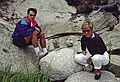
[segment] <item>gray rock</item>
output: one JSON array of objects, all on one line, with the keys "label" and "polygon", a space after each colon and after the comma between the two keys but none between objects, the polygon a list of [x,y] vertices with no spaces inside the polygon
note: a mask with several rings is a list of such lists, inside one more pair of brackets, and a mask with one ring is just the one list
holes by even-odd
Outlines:
[{"label": "gray rock", "polygon": [[102,71],[101,78],[99,80],[95,80],[94,77],[95,74],[87,72],[81,71],[82,72],[78,72],[73,74],[67,78],[68,79],[64,81],[67,82],[117,82],[117,80],[116,80],[114,75],[111,73],[107,71]]},{"label": "gray rock", "polygon": [[69,38],[66,42],[67,47],[73,47],[73,42],[71,38]]},{"label": "gray rock", "polygon": [[[73,22],[68,21],[71,16],[72,15],[68,12],[75,13],[76,9],[72,7],[68,6],[65,0],[47,0],[49,1],[41,0],[35,0],[33,4],[33,0],[25,0],[25,2],[22,1],[24,0],[14,0],[15,3],[12,4],[8,7],[7,12],[9,13],[5,13],[5,11],[1,10],[1,11],[6,18],[6,16],[10,17],[10,13],[12,13],[15,8],[16,13],[17,11],[18,16],[22,17],[25,15],[26,11],[26,9],[30,7],[29,5],[31,5],[31,7],[33,7],[37,8],[38,12],[38,14],[36,19],[40,25],[41,22],[44,22],[46,27],[43,29],[46,29],[42,31],[44,31],[46,36],[52,35],[57,33],[70,31],[71,32],[75,31],[79,31],[84,20],[84,17],[82,16],[77,17],[77,19]],[[36,58],[32,47],[31,46],[24,49],[20,49],[12,44],[12,42],[9,30],[11,27],[8,25],[0,25],[0,68],[1,68],[5,66],[7,62],[9,62],[13,64],[13,68],[14,70],[21,69],[25,69],[26,65],[29,69],[33,68],[36,61]],[[46,61],[42,62],[42,66],[43,68],[49,66],[50,70],[51,69],[49,77],[53,80],[58,80],[63,79],[67,77],[73,73],[81,70],[81,66],[77,64],[74,62],[72,52],[73,54],[75,52],[68,49],[63,50],[61,49],[57,51],[54,51],[48,54],[49,56],[44,57],[41,61],[44,59]],[[90,18],[93,23],[94,21],[95,30],[99,31],[102,30],[102,36],[106,44],[107,43],[111,41],[112,45],[111,47],[114,48],[119,48],[120,46],[120,34],[119,30],[120,24],[118,25],[116,25],[116,19],[115,17],[114,17],[110,14],[104,14],[100,12]],[[106,30],[103,31],[103,29],[111,26],[111,27],[115,26],[115,25],[117,26],[110,32],[106,32]],[[73,47],[76,51],[80,50],[80,45],[76,42]],[[63,44],[58,46],[61,46],[59,47],[66,45],[62,43],[65,43],[66,39],[62,38],[59,42]],[[51,46],[52,42],[51,40],[49,41]],[[50,50],[54,48],[50,46]],[[75,37],[74,41],[77,40]],[[110,61],[114,62],[113,59]],[[118,62],[117,64],[119,65],[119,61],[116,62]],[[61,18],[56,18],[58,16]],[[119,1],[120,1],[120,0],[116,0]],[[64,53],[66,54],[61,54]]]},{"label": "gray rock", "polygon": [[111,58],[111,63],[115,64],[116,65],[120,66],[120,56],[116,55],[112,55],[110,56]]},{"label": "gray rock", "polygon": [[120,36],[119,38],[120,34],[120,24],[119,24],[115,26],[113,31],[109,32],[104,31],[106,30],[102,31],[101,37],[102,36],[103,39],[107,46],[108,50],[113,49],[115,49],[120,48]]},{"label": "gray rock", "polygon": [[[96,31],[98,31],[102,30],[106,28],[108,28],[109,31],[109,28],[113,28],[114,30],[114,26],[118,24],[117,21],[117,19],[113,16],[112,15],[112,14],[107,12],[105,13],[100,12],[94,15],[95,16],[90,17],[91,21],[93,21],[94,27]],[[92,11],[92,13],[93,13],[93,12]]]},{"label": "gray rock", "polygon": [[58,48],[60,48],[59,41],[55,40],[54,42],[53,40],[53,45],[55,49]]},{"label": "gray rock", "polygon": [[13,71],[20,70],[26,70],[26,68],[30,69],[34,69],[35,65],[36,59],[34,52],[35,53],[32,47],[27,47],[23,49],[21,49],[17,47],[14,45],[13,46],[11,35],[9,34],[11,34],[9,30],[10,26],[9,27],[9,28],[5,26],[9,26],[7,24],[5,25],[1,23],[0,24],[0,69],[3,69],[8,63],[12,64],[12,69]]},{"label": "gray rock", "polygon": [[60,49],[50,52],[48,55],[41,59],[40,63],[42,71],[44,68],[44,70],[48,70],[49,74],[48,74],[50,79],[53,81],[57,80],[61,80],[65,79],[70,75],[74,73],[82,70],[82,69],[81,65],[78,65],[74,60],[74,55],[76,54],[73,49],[65,48],[61,49]]},{"label": "gray rock", "polygon": [[120,82],[120,78],[116,78],[117,80],[117,82]]}]

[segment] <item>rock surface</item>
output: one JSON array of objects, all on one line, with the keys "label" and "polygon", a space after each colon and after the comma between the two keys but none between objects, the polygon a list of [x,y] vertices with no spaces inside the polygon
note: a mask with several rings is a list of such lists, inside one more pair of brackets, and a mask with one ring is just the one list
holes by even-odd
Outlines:
[{"label": "rock surface", "polygon": [[80,72],[78,72],[73,74],[67,78],[68,79],[64,81],[67,82],[117,82],[117,80],[116,80],[114,75],[111,73],[106,71],[102,71],[101,78],[99,80],[95,80],[94,78],[94,74],[92,73],[90,73],[82,71]]},{"label": "rock surface", "polygon": [[111,58],[111,63],[115,64],[116,65],[120,66],[119,60],[120,62],[120,56],[116,55],[112,55],[110,56]]},{"label": "rock surface", "polygon": [[[12,0],[12,2],[9,2],[0,9],[0,16],[2,16],[2,18],[0,18],[0,69],[4,69],[3,68],[8,62],[13,64],[13,70],[21,69],[25,69],[27,66],[30,70],[34,68],[36,63],[36,57],[32,46],[30,46],[25,49],[20,49],[12,44],[11,35],[15,27],[16,22],[22,17],[26,15],[26,10],[30,7],[35,7],[38,11],[38,15],[37,13],[36,19],[38,22],[38,24],[43,24],[43,25],[42,29],[45,34],[46,37],[48,37],[55,34],[67,32],[81,32],[81,28],[80,30],[82,24],[85,20],[86,19],[83,14],[79,14],[78,16],[74,16],[74,13],[76,13],[76,9],[74,7],[68,6],[65,0],[16,0]],[[56,48],[61,48],[60,50],[56,50],[51,52],[39,62],[42,64],[42,68],[49,66],[50,63],[50,74],[49,76],[51,80],[59,80],[67,78],[70,75],[78,71],[81,71],[82,67],[75,62],[74,63],[73,56],[75,55],[74,52],[81,52],[80,44],[80,40],[81,36],[75,35],[68,35],[70,36],[58,37],[57,37],[53,39],[49,38],[50,39],[46,39],[47,44],[47,48],[48,50],[52,50],[56,47],[52,44],[57,40],[58,44]],[[107,13],[100,12],[87,19],[91,20],[94,23],[95,31],[100,34],[104,41],[107,46],[108,49],[115,49],[120,48],[120,22],[118,25],[116,22],[116,18],[111,15],[111,13]],[[115,64],[119,65],[119,56],[111,56],[111,61]],[[64,48],[67,47],[66,42],[66,41],[70,38],[73,42],[73,47],[69,47],[72,49]],[[112,27],[114,29],[110,30],[108,30]],[[86,74],[86,78],[89,73],[87,75],[86,72],[83,76]],[[111,2],[114,0],[110,0]],[[120,0],[116,0],[119,2]],[[89,77],[92,79],[94,79],[93,78]],[[62,53],[64,52],[65,54]],[[93,77],[93,73],[92,76]]]},{"label": "rock surface", "polygon": [[55,50],[51,52],[43,58],[40,60],[41,69],[47,70],[48,68],[49,72],[49,76],[52,81],[58,80],[62,80],[65,79],[70,75],[74,73],[82,70],[82,69],[81,65],[78,65],[74,60],[74,55],[76,54],[73,49],[68,48],[65,48],[61,49]]}]

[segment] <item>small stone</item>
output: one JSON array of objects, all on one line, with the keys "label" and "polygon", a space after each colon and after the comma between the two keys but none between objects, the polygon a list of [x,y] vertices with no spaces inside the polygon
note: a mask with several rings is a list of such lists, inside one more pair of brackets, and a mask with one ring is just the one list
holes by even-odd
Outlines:
[{"label": "small stone", "polygon": [[54,48],[60,48],[59,43],[56,39],[53,43]]},{"label": "small stone", "polygon": [[67,47],[73,47],[73,42],[71,38],[69,38],[66,43]]}]

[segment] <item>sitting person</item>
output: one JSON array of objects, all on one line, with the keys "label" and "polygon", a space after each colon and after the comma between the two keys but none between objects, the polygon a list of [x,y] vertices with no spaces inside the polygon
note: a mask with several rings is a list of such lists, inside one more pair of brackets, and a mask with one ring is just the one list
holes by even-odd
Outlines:
[{"label": "sitting person", "polygon": [[[43,33],[35,20],[36,14],[37,14],[37,10],[34,8],[29,8],[27,11],[27,16],[26,16],[19,21],[16,25],[16,27],[12,35],[13,40],[13,44],[21,48],[31,45],[33,45],[35,51],[37,56],[41,55],[45,55],[47,53],[46,44],[44,33]],[[43,52],[41,52],[38,45],[38,40],[42,48]]]},{"label": "sitting person", "polygon": [[[103,65],[107,65],[109,62],[109,54],[107,53],[107,49],[101,37],[93,31],[93,24],[90,22],[84,22],[82,26],[82,29],[83,35],[81,39],[81,45],[82,53],[75,55],[75,61],[80,64],[83,65],[88,65],[93,63],[93,64],[95,71],[95,75],[94,77],[97,81],[101,76],[101,70],[100,70]],[[87,48],[90,54],[89,55],[86,51],[86,47]]]}]

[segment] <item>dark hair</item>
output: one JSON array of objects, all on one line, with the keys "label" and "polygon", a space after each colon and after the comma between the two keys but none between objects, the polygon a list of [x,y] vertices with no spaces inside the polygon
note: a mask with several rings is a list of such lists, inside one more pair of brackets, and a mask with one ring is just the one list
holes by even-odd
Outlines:
[{"label": "dark hair", "polygon": [[35,16],[37,14],[37,10],[34,8],[30,8],[27,10],[27,14],[29,14],[30,10],[31,11],[35,12]]}]

